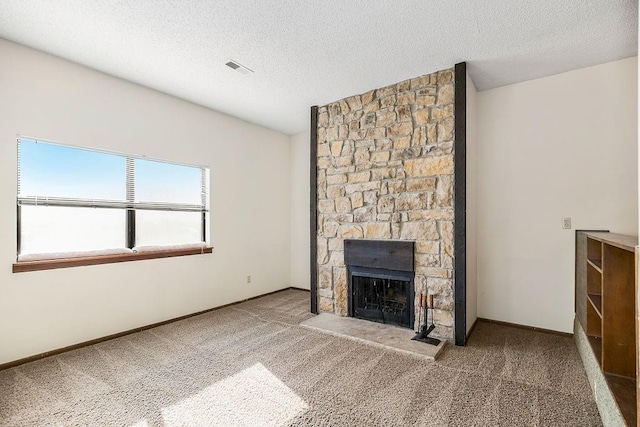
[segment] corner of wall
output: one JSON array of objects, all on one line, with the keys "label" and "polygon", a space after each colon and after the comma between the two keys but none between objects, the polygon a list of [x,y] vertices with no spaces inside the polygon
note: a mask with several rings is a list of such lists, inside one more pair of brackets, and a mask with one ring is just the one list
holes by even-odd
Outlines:
[{"label": "corner of wall", "polygon": [[290,229],[290,286],[305,289],[310,289],[310,257],[309,253],[310,243],[309,218],[310,186],[310,175],[309,171],[310,165],[310,132],[308,130],[290,136],[290,210],[291,214]]},{"label": "corner of wall", "polygon": [[467,265],[466,282],[466,329],[467,335],[473,327],[477,319],[477,296],[478,292],[477,271],[477,206],[478,202],[477,163],[478,146],[477,141],[477,91],[473,81],[467,72],[466,79],[467,83],[466,98],[466,145],[467,167],[466,184],[467,206],[466,261]]}]

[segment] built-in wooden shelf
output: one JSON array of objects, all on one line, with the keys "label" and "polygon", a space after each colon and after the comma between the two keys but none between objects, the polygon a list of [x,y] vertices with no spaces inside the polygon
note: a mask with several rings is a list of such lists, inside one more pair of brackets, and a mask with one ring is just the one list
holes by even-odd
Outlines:
[{"label": "built-in wooden shelf", "polygon": [[600,259],[588,259],[587,262],[591,265],[600,273],[602,273],[602,260]]},{"label": "built-in wooden shelf", "polygon": [[637,392],[636,353],[637,341],[635,328],[636,306],[636,279],[635,248],[638,243],[637,237],[604,232],[578,232],[576,243],[576,316],[586,333],[590,345],[609,388],[628,426],[635,426],[637,414]]},{"label": "built-in wooden shelf", "polygon": [[588,295],[588,299],[595,309],[599,317],[602,318],[602,296],[597,294],[593,294],[589,293]]},{"label": "built-in wooden shelf", "polygon": [[[603,243],[609,246],[616,247],[634,254],[635,248],[638,244],[638,238],[639,237],[608,232],[587,232],[588,238],[593,241]],[[592,256],[588,256],[588,258],[593,258]],[[594,258],[602,258],[602,256]]]}]

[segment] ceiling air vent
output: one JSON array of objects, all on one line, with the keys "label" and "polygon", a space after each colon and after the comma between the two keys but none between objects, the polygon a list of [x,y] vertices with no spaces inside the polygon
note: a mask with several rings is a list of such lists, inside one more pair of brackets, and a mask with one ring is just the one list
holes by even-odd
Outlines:
[{"label": "ceiling air vent", "polygon": [[244,66],[233,60],[228,61],[225,65],[238,72],[244,75],[248,75],[254,72],[250,69]]}]

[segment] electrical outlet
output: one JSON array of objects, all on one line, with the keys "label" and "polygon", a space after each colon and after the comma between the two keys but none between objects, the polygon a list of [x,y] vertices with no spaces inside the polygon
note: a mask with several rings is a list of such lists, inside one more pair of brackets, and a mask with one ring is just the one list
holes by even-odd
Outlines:
[{"label": "electrical outlet", "polygon": [[246,278],[246,282],[247,284],[251,284],[251,279],[252,281],[251,275],[247,275]]},{"label": "electrical outlet", "polygon": [[562,228],[565,229],[571,229],[572,227],[571,223],[571,219],[570,217],[566,217],[562,219]]}]

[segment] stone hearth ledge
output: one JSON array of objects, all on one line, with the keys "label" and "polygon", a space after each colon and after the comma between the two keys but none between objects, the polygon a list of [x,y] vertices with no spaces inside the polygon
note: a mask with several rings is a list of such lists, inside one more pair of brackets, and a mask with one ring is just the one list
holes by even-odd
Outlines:
[{"label": "stone hearth ledge", "polygon": [[447,342],[443,339],[438,346],[410,340],[416,334],[412,330],[349,317],[343,317],[328,313],[322,313],[301,323],[301,326],[336,336],[350,339],[364,343],[432,360],[436,360]]}]

